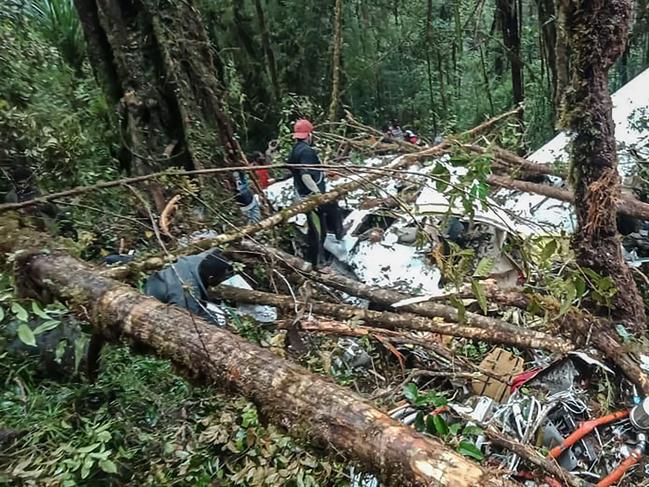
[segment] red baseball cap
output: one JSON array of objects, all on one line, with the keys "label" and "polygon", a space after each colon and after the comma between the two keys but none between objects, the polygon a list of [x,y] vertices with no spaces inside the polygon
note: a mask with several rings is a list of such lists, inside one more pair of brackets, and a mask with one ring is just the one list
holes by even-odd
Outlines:
[{"label": "red baseball cap", "polygon": [[314,127],[310,121],[305,119],[300,119],[295,122],[293,130],[293,138],[301,140],[307,139],[310,134],[314,131]]}]

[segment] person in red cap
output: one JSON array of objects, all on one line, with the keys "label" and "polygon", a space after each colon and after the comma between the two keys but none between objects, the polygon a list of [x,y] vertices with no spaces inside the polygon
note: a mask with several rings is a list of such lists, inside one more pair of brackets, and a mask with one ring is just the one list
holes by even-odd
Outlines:
[{"label": "person in red cap", "polygon": [[[307,238],[308,242],[307,259],[315,266],[322,264],[324,259],[324,242],[328,230],[335,234],[338,240],[342,239],[343,235],[342,215],[336,201],[321,206],[307,213],[308,233]],[[308,165],[317,166],[321,163],[316,151],[312,146],[314,128],[311,122],[305,119],[301,119],[295,122],[293,130],[293,138],[297,140],[286,162],[290,165]],[[308,197],[312,195],[326,192],[326,184],[324,171],[317,167],[306,168],[302,167],[295,167],[291,169],[294,180],[294,187],[296,194],[299,199]]]}]

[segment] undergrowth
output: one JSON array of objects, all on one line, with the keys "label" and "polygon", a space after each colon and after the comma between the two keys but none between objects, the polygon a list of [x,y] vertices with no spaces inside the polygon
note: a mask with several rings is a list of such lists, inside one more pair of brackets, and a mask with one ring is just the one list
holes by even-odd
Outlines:
[{"label": "undergrowth", "polygon": [[216,393],[209,387],[193,386],[177,376],[168,362],[151,357],[134,355],[123,347],[109,347],[103,354],[101,372],[96,383],[44,380],[38,377],[36,360],[26,358],[15,358],[4,352],[0,357],[0,484],[55,485],[293,485],[301,486],[348,484],[342,467],[298,446],[285,432],[261,423],[255,406],[244,400]]}]

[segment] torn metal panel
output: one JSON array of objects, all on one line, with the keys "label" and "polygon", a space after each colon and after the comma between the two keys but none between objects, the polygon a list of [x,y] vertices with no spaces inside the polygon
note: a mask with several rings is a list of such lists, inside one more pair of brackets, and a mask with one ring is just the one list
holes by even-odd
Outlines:
[{"label": "torn metal panel", "polygon": [[[613,107],[613,119],[615,123],[615,135],[618,147],[619,171],[622,177],[631,177],[637,173],[638,162],[649,159],[649,83],[649,69],[647,69],[612,95]],[[511,211],[520,217],[533,223],[538,226],[537,230],[553,236],[562,232],[573,233],[577,227],[571,204],[559,202],[544,196],[508,190],[502,190],[497,193],[498,200],[502,202],[504,208]],[[571,136],[563,131],[528,157],[532,161],[543,164],[560,163],[569,166]],[[559,178],[549,178],[552,185],[564,185]]]}]

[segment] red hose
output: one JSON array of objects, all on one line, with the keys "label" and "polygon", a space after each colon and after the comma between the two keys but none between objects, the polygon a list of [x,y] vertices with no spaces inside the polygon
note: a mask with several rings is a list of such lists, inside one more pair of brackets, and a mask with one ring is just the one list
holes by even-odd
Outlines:
[{"label": "red hose", "polygon": [[623,410],[591,420],[580,423],[579,428],[563,440],[561,444],[555,447],[549,452],[548,457],[553,458],[557,458],[564,451],[572,446],[595,429],[595,428],[624,418],[629,415],[629,410]]},{"label": "red hose", "polygon": [[642,455],[642,450],[634,450],[629,457],[622,462],[610,473],[596,484],[596,487],[610,487],[613,485],[618,483],[624,476],[627,471],[633,466],[638,463]]}]

